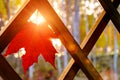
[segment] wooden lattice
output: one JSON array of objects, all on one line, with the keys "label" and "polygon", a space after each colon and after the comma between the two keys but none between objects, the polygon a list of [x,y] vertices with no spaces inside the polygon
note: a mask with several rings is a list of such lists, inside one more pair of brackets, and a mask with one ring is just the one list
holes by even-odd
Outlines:
[{"label": "wooden lattice", "polygon": [[[83,41],[80,46],[77,43],[72,36],[63,23],[50,5],[47,0],[31,0],[27,2],[26,3],[19,11],[13,19],[7,26],[6,30],[4,31],[3,32],[0,37],[0,53],[2,53],[2,52],[12,39],[18,31],[19,31],[23,28],[19,26],[23,24],[26,22],[37,8],[47,21],[49,25],[51,25],[56,34],[60,36],[59,37],[63,44],[66,48],[72,57],[68,65],[61,75],[59,79],[60,80],[73,80],[73,79],[80,68],[83,72],[84,72],[88,79],[93,80],[102,80],[102,78],[93,65],[87,57],[87,56],[93,47],[103,31],[110,19],[112,20],[112,21],[120,34],[120,16],[117,10],[116,9],[118,6],[120,2],[120,0],[115,0],[112,2],[109,0],[99,0],[104,9],[104,10],[101,14],[98,19],[90,30],[88,34]],[[0,64],[1,62],[0,69],[0,74],[4,80],[21,80],[21,79],[11,67],[2,55],[0,55]],[[20,27],[17,27],[18,26]]]}]

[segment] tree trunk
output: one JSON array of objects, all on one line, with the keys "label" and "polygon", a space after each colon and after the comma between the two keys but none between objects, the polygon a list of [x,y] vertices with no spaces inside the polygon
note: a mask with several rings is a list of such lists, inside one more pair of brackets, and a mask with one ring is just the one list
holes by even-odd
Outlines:
[{"label": "tree trunk", "polygon": [[34,64],[30,66],[29,70],[29,74],[30,80],[32,80],[34,71]]},{"label": "tree trunk", "polygon": [[75,9],[74,13],[75,11],[73,18],[73,35],[78,44],[80,44],[80,25],[79,27],[80,23],[79,25],[80,19],[79,10],[79,6],[80,0],[75,0],[74,5],[74,11]]},{"label": "tree trunk", "polygon": [[117,66],[118,60],[118,51],[117,53],[118,49],[117,36],[116,30],[114,28],[114,67],[113,65],[114,69],[114,79],[117,80],[118,80],[118,70]]}]

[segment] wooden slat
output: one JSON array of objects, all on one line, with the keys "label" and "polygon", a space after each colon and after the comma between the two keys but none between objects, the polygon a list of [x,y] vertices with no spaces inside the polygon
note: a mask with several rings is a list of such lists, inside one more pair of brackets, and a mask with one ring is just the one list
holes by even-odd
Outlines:
[{"label": "wooden slat", "polygon": [[6,80],[22,80],[19,76],[18,74],[17,76],[17,74],[7,62],[4,57],[0,54],[0,77],[1,75],[3,79]]},{"label": "wooden slat", "polygon": [[[101,76],[99,74],[94,67],[88,58],[83,54],[82,55],[82,51],[81,49],[72,36],[63,23],[53,9],[50,5],[47,0],[33,0],[37,2],[33,5],[37,5],[36,6],[39,10],[40,12],[51,26],[59,37],[62,42],[71,55],[79,66],[80,66],[82,70],[86,75],[89,79],[96,80],[102,80]],[[39,3],[39,5],[36,4]]]},{"label": "wooden slat", "polygon": [[[83,50],[82,49],[83,53],[83,55],[84,53],[86,57],[87,56],[95,44],[102,32],[110,19],[110,17],[108,17],[105,11],[103,11],[96,22],[95,23],[88,34],[83,41],[80,46]],[[59,78],[59,80],[71,80],[69,79],[73,80],[73,79],[78,71],[79,70],[79,66],[77,66],[77,65],[74,60],[75,59],[71,59],[69,63]],[[117,8],[119,4],[117,0],[114,0],[113,3],[114,7]],[[72,76],[71,74],[72,72]]]},{"label": "wooden slat", "polygon": [[[116,10],[112,4],[111,0],[99,0],[99,1],[107,13],[108,15],[111,19],[114,24],[119,32],[120,34],[120,16],[118,10],[117,12],[117,8]],[[120,0],[116,1],[119,3],[120,3]]]},{"label": "wooden slat", "polygon": [[77,73],[80,68],[78,64],[74,62],[76,61],[72,58],[69,62],[67,66],[63,71],[58,80],[73,80]]},{"label": "wooden slat", "polygon": [[[30,1],[31,2],[27,1],[26,4],[23,5],[23,6],[18,12],[15,16],[14,19],[11,20],[6,27],[7,27],[5,31],[1,33],[0,40],[0,53],[2,53],[2,52],[12,39],[16,34],[16,33],[22,29],[22,27],[20,25],[24,24],[29,18],[35,10],[35,7],[31,7],[33,6],[32,3],[34,2]],[[6,80],[21,80],[19,76],[17,76],[19,75],[15,73],[17,72],[15,72],[4,58],[4,56],[3,58],[1,54],[0,56],[0,77],[1,75],[3,79]]]}]

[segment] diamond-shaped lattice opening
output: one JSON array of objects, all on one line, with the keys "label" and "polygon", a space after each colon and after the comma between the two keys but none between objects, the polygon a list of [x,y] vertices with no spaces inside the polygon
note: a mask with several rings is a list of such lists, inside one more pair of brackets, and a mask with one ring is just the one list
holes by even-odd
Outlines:
[{"label": "diamond-shaped lattice opening", "polygon": [[97,42],[94,46],[94,47],[89,55],[89,58],[92,62],[96,69],[101,75],[103,79],[107,79],[111,80],[110,79],[112,80],[117,78],[119,79],[118,73],[119,74],[120,72],[118,71],[120,71],[118,67],[120,65],[118,61],[120,57],[119,50],[120,52],[119,45],[120,47],[119,38],[120,36],[118,31],[115,29],[113,24],[111,23],[113,22],[109,22],[109,23],[106,27],[106,28],[101,35]]}]

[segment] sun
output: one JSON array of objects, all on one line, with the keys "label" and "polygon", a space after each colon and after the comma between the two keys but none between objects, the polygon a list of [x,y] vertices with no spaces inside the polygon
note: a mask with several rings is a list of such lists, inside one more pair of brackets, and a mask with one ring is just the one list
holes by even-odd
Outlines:
[{"label": "sun", "polygon": [[[38,25],[42,24],[42,23],[46,22],[45,18],[42,16],[38,10],[35,10],[35,11],[32,15],[28,20],[28,22],[32,22]],[[53,39],[52,38],[50,39],[53,45],[56,49],[59,53],[62,45],[62,44],[60,40],[60,39],[57,38]],[[51,26],[49,24],[48,27],[52,30],[53,30]]]},{"label": "sun", "polygon": [[28,20],[28,22],[32,22],[38,25],[42,23],[46,22],[45,18],[42,16],[38,10],[35,10],[35,11],[32,15]]}]

